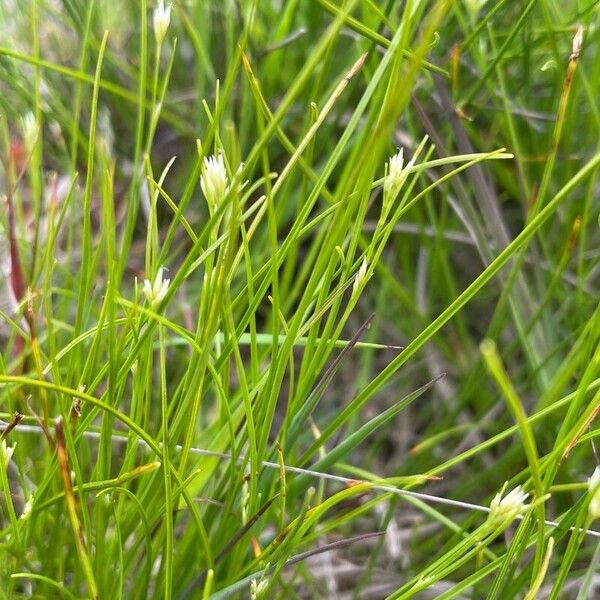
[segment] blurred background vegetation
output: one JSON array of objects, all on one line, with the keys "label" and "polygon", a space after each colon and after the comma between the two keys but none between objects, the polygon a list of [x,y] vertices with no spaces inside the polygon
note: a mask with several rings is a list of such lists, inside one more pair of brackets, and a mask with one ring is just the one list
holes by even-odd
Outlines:
[{"label": "blurred background vegetation", "polygon": [[[158,48],[152,30],[153,3],[74,0],[0,1],[0,185],[7,200],[2,207],[0,325],[3,375],[40,378],[107,399],[160,442],[162,434],[161,388],[169,396],[173,444],[185,444],[185,414],[198,417],[192,445],[238,455],[249,451],[246,421],[231,420],[231,440],[213,445],[228,419],[215,377],[235,412],[247,395],[258,407],[266,377],[276,410],[256,408],[258,460],[277,461],[276,439],[289,466],[307,467],[408,394],[435,379],[426,392],[360,443],[332,460],[325,470],[354,479],[427,476],[424,492],[439,497],[486,505],[504,482],[529,483],[528,460],[506,401],[486,369],[479,347],[484,338],[494,340],[512,386],[528,415],[550,408],[532,424],[541,464],[546,464],[547,518],[560,520],[579,500],[595,465],[592,417],[565,458],[556,458],[575,418],[585,413],[598,372],[600,245],[597,168],[576,185],[526,246],[515,249],[505,267],[446,324],[427,329],[600,150],[599,6],[597,1],[415,0],[174,1],[166,40]],[[258,546],[271,543],[281,524],[301,514],[307,483],[290,478],[286,508],[278,500],[257,518],[252,544],[245,532],[219,555],[241,525],[225,517],[239,499],[248,463],[224,462],[208,466],[207,480],[194,492],[216,563],[213,592],[230,587],[266,565],[282,567],[294,553],[370,531],[388,531],[385,537],[366,540],[276,573],[265,597],[386,598],[483,517],[464,507],[410,503],[394,495],[353,495],[280,556],[261,561]],[[162,312],[210,349],[206,380],[195,380],[191,345],[162,336],[135,344],[148,316],[117,300],[142,301],[135,287],[164,264],[171,279],[198,249],[175,208],[199,237],[214,230],[199,185],[203,156],[223,151],[231,178],[240,169],[252,202],[266,195],[306,135],[302,166],[295,163],[247,245],[243,226],[236,239],[243,257],[232,272],[218,325],[199,334],[202,311],[214,300],[204,266],[188,273]],[[174,532],[163,531],[163,474],[132,489],[147,511],[148,538],[136,527],[134,510],[115,494],[115,515],[90,495],[84,519],[90,557],[103,597],[150,597],[198,597],[210,563],[174,491]],[[62,582],[78,598],[90,587],[61,502],[54,503],[12,542],[10,509],[3,506],[6,597],[51,597],[52,583],[9,577],[25,570]],[[448,158],[411,176],[406,201],[452,171],[454,156],[508,149],[515,159],[482,161],[434,186],[393,223],[355,308],[346,314],[343,307],[361,254],[380,233],[381,179],[387,159],[402,147],[407,162],[428,136],[416,162]],[[78,485],[113,478],[148,460],[122,427],[90,411],[66,438]],[[17,428],[12,483],[18,517],[30,490],[41,507],[62,490],[51,443]],[[286,249],[276,274],[261,271],[291,232],[316,188],[310,217],[348,200],[348,221],[334,239],[329,216]],[[4,381],[0,393],[6,423],[17,409],[34,429],[44,417],[40,390]],[[291,419],[325,372],[327,385],[296,445],[284,441]],[[282,490],[279,472],[252,468],[252,513]],[[592,537],[577,546],[570,582],[575,590],[595,551]],[[503,579],[502,597],[522,597],[531,571],[522,561],[514,585]],[[285,336],[298,318],[310,340],[277,350],[274,334]],[[360,340],[373,343],[334,358],[374,312],[371,326]],[[175,547],[171,587],[166,584],[163,546],[170,535]],[[364,391],[364,397],[315,449],[313,441]],[[269,343],[231,342],[241,331],[271,334]],[[560,572],[569,538],[564,530],[549,572]],[[60,364],[55,357],[86,330],[99,326]],[[367,58],[340,95],[334,90],[363,53]],[[69,418],[73,402],[63,394],[49,413]],[[176,157],[161,186],[174,205],[157,199],[156,183],[172,157]],[[461,580],[455,573],[426,597],[436,597]],[[414,339],[421,340],[406,365],[396,357]],[[486,579],[473,584],[469,597],[487,597]],[[98,55],[103,55],[96,102],[92,92]],[[118,553],[118,579],[101,565]],[[340,484],[315,484],[321,501]],[[191,409],[197,383],[203,400],[196,416]],[[325,284],[310,287],[321,260]],[[128,445],[108,443],[112,427]],[[143,396],[146,408],[134,408],[130,395]],[[231,267],[226,256],[215,254],[215,266]],[[153,571],[135,573],[146,555]],[[333,94],[335,102],[320,124],[319,116]],[[504,538],[497,538],[494,553],[507,552]],[[391,56],[390,67],[379,80],[378,68]],[[129,367],[139,362],[142,371],[129,380]],[[169,349],[161,365],[157,347]]]}]

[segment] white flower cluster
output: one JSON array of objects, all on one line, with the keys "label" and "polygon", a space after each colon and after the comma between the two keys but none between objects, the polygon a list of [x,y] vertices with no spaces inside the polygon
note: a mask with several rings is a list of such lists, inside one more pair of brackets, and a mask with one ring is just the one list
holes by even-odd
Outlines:
[{"label": "white flower cluster", "polygon": [[241,503],[242,517],[242,521],[243,525],[246,525],[248,521],[248,510],[250,499],[250,495],[249,486],[247,478],[244,478],[242,486]]},{"label": "white flower cluster", "polygon": [[172,5],[170,2],[165,8],[164,0],[159,0],[156,8],[153,14],[153,24],[155,39],[158,46],[162,44],[170,23],[170,16]]},{"label": "white flower cluster", "polygon": [[23,508],[22,514],[20,515],[20,519],[25,520],[29,518],[31,514],[33,507],[34,497],[31,493]]},{"label": "white flower cluster", "polygon": [[228,191],[228,184],[229,182],[222,153],[219,152],[217,156],[213,156],[205,157],[200,182],[201,188],[211,212],[215,210],[226,195]]},{"label": "white flower cluster", "polygon": [[403,149],[400,149],[397,153],[390,158],[388,162],[384,184],[384,202],[388,203],[394,200],[397,196],[405,182],[411,169],[415,166],[415,156],[405,165],[404,160]]},{"label": "white flower cluster", "polygon": [[22,119],[23,138],[26,149],[29,155],[33,152],[34,147],[37,141],[39,134],[39,128],[36,121],[35,115],[30,110]]},{"label": "white flower cluster", "polygon": [[143,287],[143,292],[152,309],[156,309],[161,303],[166,296],[170,282],[170,279],[163,279],[163,274],[164,268],[160,267],[153,282],[151,282],[147,279],[144,280]]},{"label": "white flower cluster", "polygon": [[261,578],[259,582],[255,579],[252,579],[250,587],[250,596],[251,600],[259,600],[262,596],[267,587],[268,583],[267,581]]},{"label": "white flower cluster", "polygon": [[357,272],[353,284],[352,293],[353,297],[357,292],[359,292],[365,280],[367,274],[368,266],[367,260],[364,258]]},{"label": "white flower cluster", "polygon": [[2,440],[0,443],[0,450],[3,456],[5,467],[9,463],[15,450],[16,444],[12,446],[7,446],[6,440]]},{"label": "white flower cluster", "polygon": [[525,501],[528,497],[527,493],[523,492],[521,486],[516,487],[503,497],[506,486],[506,483],[502,489],[493,499],[490,505],[490,511],[488,517],[488,521],[496,525],[500,524],[504,522],[510,523],[516,518],[524,513],[527,508]]},{"label": "white flower cluster", "polygon": [[588,507],[588,513],[592,520],[597,520],[600,516],[600,468],[596,467],[592,475],[588,481],[588,490],[592,495]]}]

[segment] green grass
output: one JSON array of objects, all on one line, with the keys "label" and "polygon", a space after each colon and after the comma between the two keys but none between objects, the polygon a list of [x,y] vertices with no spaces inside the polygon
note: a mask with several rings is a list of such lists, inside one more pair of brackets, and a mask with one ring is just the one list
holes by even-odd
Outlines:
[{"label": "green grass", "polygon": [[222,599],[231,598],[578,598],[592,597],[598,580],[598,510],[596,420],[600,407],[600,273],[598,191],[600,160],[600,3],[596,1],[408,0],[175,1],[164,34],[157,34],[155,2],[0,1],[0,148],[2,285],[0,291],[0,598]]}]

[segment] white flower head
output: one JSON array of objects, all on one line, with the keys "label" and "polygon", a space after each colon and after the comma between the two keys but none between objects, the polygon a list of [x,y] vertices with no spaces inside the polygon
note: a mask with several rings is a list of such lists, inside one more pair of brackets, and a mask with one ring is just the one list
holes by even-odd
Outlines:
[{"label": "white flower head", "polygon": [[31,154],[38,138],[39,132],[39,128],[37,124],[35,116],[30,110],[27,114],[22,117],[22,122],[23,140],[28,153]]},{"label": "white flower head", "polygon": [[250,596],[251,600],[257,600],[261,598],[263,594],[267,587],[268,583],[267,581],[261,578],[259,582],[255,579],[252,579],[250,587]]},{"label": "white flower head", "polygon": [[352,291],[352,295],[355,295],[359,290],[363,283],[365,279],[367,274],[368,264],[366,260],[367,259],[363,259],[361,265],[356,274],[353,285]]},{"label": "white flower head", "polygon": [[404,162],[403,147],[399,151],[388,160],[387,171],[384,182],[384,198],[389,201],[395,199],[407,178],[410,170],[414,165],[415,156],[405,166]]},{"label": "white flower head", "polygon": [[547,71],[547,70],[551,69],[555,70],[558,66],[555,60],[553,59],[549,59],[541,66],[540,70],[543,72]]},{"label": "white flower head", "polygon": [[211,211],[215,209],[223,199],[228,191],[228,178],[222,153],[219,152],[217,156],[212,155],[204,158],[203,171],[200,180],[201,188]]},{"label": "white flower head", "polygon": [[400,148],[396,154],[389,158],[388,163],[388,170],[387,174],[386,185],[390,186],[393,181],[399,177],[403,170],[404,164],[404,149]]},{"label": "white flower head", "polygon": [[590,494],[592,494],[588,507],[589,516],[594,520],[598,519],[600,516],[600,468],[597,466],[588,481],[588,489]]},{"label": "white flower head", "polygon": [[114,142],[115,136],[111,121],[111,117],[109,109],[103,106],[98,110],[97,125],[97,138],[99,147],[106,156],[110,157],[114,155]]},{"label": "white flower head", "polygon": [[30,495],[23,508],[23,511],[20,517],[23,521],[24,520],[28,519],[31,514],[34,500],[33,494],[30,494]]},{"label": "white flower head", "polygon": [[12,447],[7,445],[6,440],[3,439],[0,443],[0,450],[2,453],[5,466],[8,464],[11,459],[16,446],[16,443]]},{"label": "white flower head", "polygon": [[170,2],[165,8],[164,0],[159,0],[153,14],[153,23],[155,39],[158,46],[162,44],[170,23],[170,16],[172,5]]},{"label": "white flower head", "polygon": [[250,494],[248,481],[245,477],[242,486],[241,494],[242,516],[242,522],[245,526],[248,521],[248,511],[250,499]]},{"label": "white flower head", "polygon": [[170,283],[170,279],[163,279],[163,274],[164,268],[160,267],[152,284],[149,280],[145,279],[143,285],[143,292],[151,307],[155,309],[159,306],[166,295],[168,291],[168,287]]},{"label": "white flower head", "polygon": [[525,504],[528,494],[522,491],[521,486],[516,487],[503,497],[504,492],[507,484],[505,484],[499,493],[493,499],[490,505],[490,511],[488,517],[488,521],[496,525],[505,522],[511,522],[526,511],[527,505]]},{"label": "white flower head", "polygon": [[475,18],[487,0],[465,0],[466,8],[470,14],[471,18]]}]

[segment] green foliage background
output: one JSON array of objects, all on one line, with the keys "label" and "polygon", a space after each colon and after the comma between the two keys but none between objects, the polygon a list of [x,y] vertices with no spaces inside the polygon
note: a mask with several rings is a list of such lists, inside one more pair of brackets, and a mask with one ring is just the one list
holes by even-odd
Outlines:
[{"label": "green foliage background", "polygon": [[[164,41],[154,36],[154,3],[71,0],[0,3],[0,142],[1,168],[0,416],[7,425],[0,454],[0,598],[547,598],[593,598],[598,557],[593,485],[600,360],[598,182],[600,123],[599,5],[597,1],[373,0],[174,1]],[[219,205],[208,206],[201,190],[207,156],[223,155],[229,188]],[[505,493],[519,485],[529,496],[513,513],[484,514],[506,481]],[[402,147],[405,162],[399,194],[388,193],[390,158]],[[161,275],[170,282],[163,298],[146,297],[143,285]]]}]

